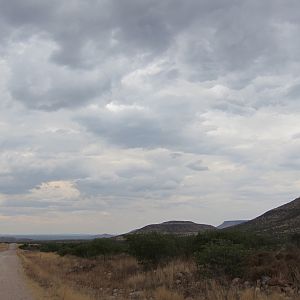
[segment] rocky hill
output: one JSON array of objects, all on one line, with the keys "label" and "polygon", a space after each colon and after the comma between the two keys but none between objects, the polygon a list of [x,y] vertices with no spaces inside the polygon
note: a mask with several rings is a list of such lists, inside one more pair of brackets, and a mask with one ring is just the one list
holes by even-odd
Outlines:
[{"label": "rocky hill", "polygon": [[218,229],[222,229],[232,227],[246,222],[249,220],[231,220],[229,221],[224,221],[221,225],[217,226]]},{"label": "rocky hill", "polygon": [[256,218],[252,220],[242,224],[236,226],[235,229],[247,231],[252,231],[258,233],[262,233],[271,234],[275,236],[281,236],[287,234],[300,233],[300,197],[291,202],[271,210]]},{"label": "rocky hill", "polygon": [[197,232],[202,232],[210,230],[214,230],[217,229],[213,226],[204,224],[199,224],[189,221],[167,221],[169,222],[165,222],[158,224],[154,224],[148,225],[142,228],[133,231],[130,233],[139,234],[155,232],[165,234],[189,235],[193,235],[199,233]]}]

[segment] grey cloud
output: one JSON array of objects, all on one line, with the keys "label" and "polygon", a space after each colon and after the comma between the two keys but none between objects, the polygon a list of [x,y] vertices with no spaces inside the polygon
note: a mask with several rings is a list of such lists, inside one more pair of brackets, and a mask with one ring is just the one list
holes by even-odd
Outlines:
[{"label": "grey cloud", "polygon": [[187,167],[195,171],[205,171],[209,170],[207,166],[204,166],[202,160],[198,160],[193,162],[192,162],[188,164],[187,163]]},{"label": "grey cloud", "polygon": [[43,182],[63,180],[67,178],[71,180],[87,176],[86,172],[78,162],[71,159],[69,160],[65,159],[65,160],[35,157],[27,160],[18,159],[16,154],[16,156],[10,158],[17,160],[5,162],[11,167],[5,172],[0,172],[0,191],[4,194],[20,194],[25,193],[39,185]]},{"label": "grey cloud", "polygon": [[[203,218],[220,222],[232,212],[217,212],[221,199],[236,209],[235,214],[243,213],[246,217],[255,216],[260,207],[272,208],[274,198],[278,204],[298,192],[299,164],[299,82],[300,42],[299,1],[227,0],[165,0],[118,0],[56,1],[18,0],[0,1],[0,198],[1,214],[8,216],[22,215],[31,216],[60,213],[66,217],[71,212],[99,212],[104,209],[113,214],[108,225],[116,227],[114,219],[120,210],[132,227],[136,225],[131,217],[135,211],[144,212],[150,222],[153,215],[165,217]],[[40,185],[52,181],[63,181],[75,183],[80,197],[66,200],[58,196],[56,200],[30,198],[31,189],[38,190]]]},{"label": "grey cloud", "polygon": [[[37,63],[28,53],[19,59],[12,67],[13,73],[10,82],[9,90],[14,98],[30,108],[51,111],[61,108],[70,108],[79,106],[92,100],[109,90],[110,86],[108,79],[104,78],[99,74],[83,72],[72,72],[64,68],[51,66],[45,62],[40,61]],[[35,54],[40,57],[40,52]]]},{"label": "grey cloud", "polygon": [[298,133],[292,136],[294,137],[291,138],[296,139],[300,139],[300,133]]},{"label": "grey cloud", "polygon": [[300,84],[299,84],[292,86],[288,91],[287,95],[288,97],[289,98],[296,101],[299,101],[300,95]]},{"label": "grey cloud", "polygon": [[178,133],[168,131],[173,129],[164,128],[160,122],[161,120],[156,116],[150,112],[142,110],[138,108],[129,108],[123,112],[113,112],[106,110],[98,110],[96,114],[92,112],[82,116],[78,120],[89,130],[102,137],[109,142],[125,147],[142,148],[151,148],[168,144],[174,144],[179,141]]},{"label": "grey cloud", "polygon": [[[293,2],[294,7],[288,8],[280,1],[273,6],[271,2],[251,1],[239,2],[234,0],[230,1],[191,1],[187,4],[180,1],[108,1],[73,1],[66,3],[55,1],[45,4],[31,0],[27,0],[20,3],[16,1],[2,2],[0,8],[6,22],[12,27],[17,27],[36,35],[41,35],[50,42],[56,45],[55,49],[51,49],[46,65],[36,67],[44,70],[29,79],[30,83],[23,78],[28,77],[28,70],[24,70],[20,67],[13,70],[13,76],[10,88],[14,97],[33,109],[54,110],[63,107],[71,107],[84,105],[88,99],[101,98],[103,92],[112,90],[112,81],[117,80],[113,85],[118,87],[118,81],[122,75],[117,76],[110,73],[103,77],[80,81],[77,76],[85,78],[85,74],[66,73],[67,78],[60,77],[60,69],[53,69],[54,76],[58,76],[57,80],[44,69],[54,63],[85,72],[104,69],[104,61],[128,59],[129,65],[121,73],[126,74],[130,68],[130,63],[143,65],[161,57],[168,57],[177,75],[197,82],[225,78],[229,74],[237,74],[238,80],[225,79],[226,84],[234,86],[245,86],[259,74],[268,74],[280,68],[284,72],[291,63],[299,61],[299,45],[293,41],[294,48],[287,50],[287,46],[299,27],[291,9],[296,9],[297,4]],[[49,87],[42,92],[37,88],[45,83],[40,80],[43,76]],[[30,69],[30,73],[36,71]]]}]

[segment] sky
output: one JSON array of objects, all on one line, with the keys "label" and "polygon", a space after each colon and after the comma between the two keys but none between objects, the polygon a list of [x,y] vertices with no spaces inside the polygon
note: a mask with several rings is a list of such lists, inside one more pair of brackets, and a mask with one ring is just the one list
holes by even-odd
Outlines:
[{"label": "sky", "polygon": [[199,223],[218,225],[225,220],[253,218],[270,209],[297,198],[300,193],[300,2],[296,0],[142,0],[0,0],[0,233],[122,233],[147,224],[171,220],[189,220]]}]

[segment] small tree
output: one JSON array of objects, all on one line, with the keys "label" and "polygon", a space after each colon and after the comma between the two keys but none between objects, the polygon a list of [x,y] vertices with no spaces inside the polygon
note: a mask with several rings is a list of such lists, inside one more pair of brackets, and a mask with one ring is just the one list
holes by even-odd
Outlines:
[{"label": "small tree", "polygon": [[129,247],[129,253],[137,258],[140,263],[147,267],[152,267],[156,266],[160,263],[166,262],[171,258],[177,255],[177,249],[175,240],[174,236],[155,233],[151,233],[147,234],[139,234],[131,235],[127,236],[127,240]]},{"label": "small tree", "polygon": [[205,245],[200,251],[196,253],[196,259],[199,269],[205,274],[203,275],[214,276],[227,275],[231,277],[241,276],[245,265],[245,259],[247,252],[243,246],[239,244],[233,244],[232,242],[223,240],[219,240],[218,242],[210,243]]}]

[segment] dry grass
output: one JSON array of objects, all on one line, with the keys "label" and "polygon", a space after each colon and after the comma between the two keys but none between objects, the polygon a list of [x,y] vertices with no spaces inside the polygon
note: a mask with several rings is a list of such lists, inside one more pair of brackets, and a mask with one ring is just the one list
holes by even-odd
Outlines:
[{"label": "dry grass", "polygon": [[9,246],[7,243],[0,243],[0,251],[4,251],[8,250]]},{"label": "dry grass", "polygon": [[205,281],[200,279],[195,264],[191,261],[174,261],[165,266],[149,271],[142,270],[135,259],[131,257],[123,255],[105,259],[101,258],[91,260],[72,257],[61,257],[52,253],[45,253],[20,251],[19,253],[26,273],[31,280],[31,284],[36,291],[36,293],[40,295],[38,299],[88,300],[97,299],[111,299],[126,300],[130,299],[177,300],[191,299],[198,300],[255,300],[275,300],[286,299],[282,293],[275,293],[268,292],[268,295],[255,288],[242,289],[238,289],[234,287],[223,287],[214,281]]}]

